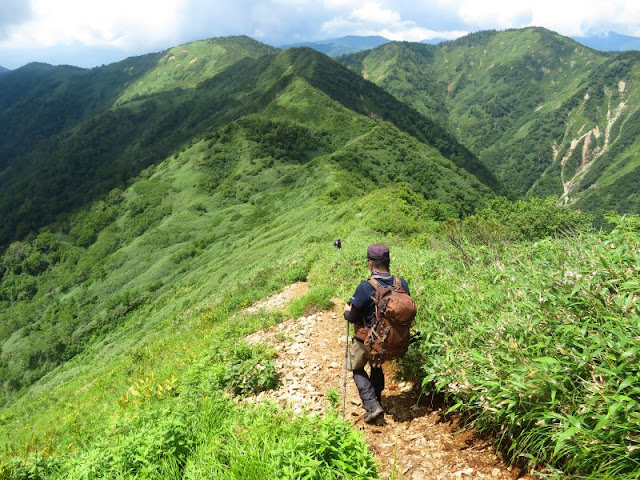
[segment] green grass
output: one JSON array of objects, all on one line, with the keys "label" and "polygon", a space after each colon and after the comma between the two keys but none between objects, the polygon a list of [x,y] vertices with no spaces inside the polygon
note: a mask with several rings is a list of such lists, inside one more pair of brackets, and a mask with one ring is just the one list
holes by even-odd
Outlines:
[{"label": "green grass", "polygon": [[[392,252],[392,271],[406,278],[419,307],[418,324],[424,336],[402,363],[405,374],[422,383],[426,392],[443,392],[451,412],[458,410],[477,428],[494,436],[511,460],[552,474],[594,478],[637,478],[638,372],[638,219],[617,219],[615,231],[595,234],[585,227],[589,217],[556,207],[553,201],[511,202],[493,199],[490,190],[459,165],[470,160],[458,145],[431,145],[419,141],[441,137],[393,99],[308,51],[294,51],[270,58],[243,61],[181,96],[204,95],[209,100],[229,97],[222,110],[207,108],[173,111],[173,117],[155,117],[180,148],[150,151],[159,157],[124,188],[115,188],[74,212],[69,211],[34,235],[8,245],[0,260],[0,377],[2,381],[0,419],[0,476],[7,478],[199,478],[213,474],[226,478],[377,478],[376,467],[361,435],[331,414],[322,418],[296,417],[267,405],[250,407],[239,401],[243,396],[278,386],[271,348],[243,344],[243,336],[285,320],[283,313],[246,314],[245,307],[295,282],[307,280],[311,292],[290,304],[287,315],[296,316],[331,307],[333,298],[347,298],[368,273],[364,256],[368,243],[387,242]],[[448,148],[458,156],[453,163],[439,153]],[[157,101],[176,106],[180,100],[166,95]],[[126,108],[144,110],[144,102],[137,100]],[[332,248],[334,238],[342,238],[343,249]],[[90,126],[101,130],[108,126],[97,121]],[[182,111],[187,123],[175,120]]]},{"label": "green grass", "polygon": [[[207,345],[192,345],[187,362],[173,351],[171,358],[155,359],[156,369],[173,361],[171,376],[165,378],[160,373],[142,376],[120,397],[107,416],[88,411],[84,414],[96,415],[103,423],[92,432],[70,432],[63,449],[39,443],[34,439],[25,446],[26,451],[5,451],[5,460],[0,465],[0,474],[5,478],[87,478],[200,478],[213,475],[222,478],[300,478],[301,474],[313,478],[377,478],[375,464],[364,443],[361,433],[353,430],[333,412],[322,418],[299,417],[293,420],[291,414],[268,404],[248,406],[234,402],[227,392],[244,395],[273,387],[268,350],[235,343],[245,334],[258,326],[264,327],[281,318],[261,315],[232,315],[226,322],[242,322],[242,327],[233,329],[219,324],[207,333]],[[195,340],[196,336],[187,334],[185,340]]]},{"label": "green grass", "polygon": [[640,325],[638,269],[639,234],[637,217],[622,221],[612,233],[568,238],[559,241],[543,240],[528,244],[476,246],[468,252],[472,262],[452,263],[448,255],[439,252],[433,262],[433,274],[422,278],[424,315],[420,323],[425,335],[415,362],[421,365],[425,390],[444,392],[453,410],[464,412],[468,422],[478,429],[497,436],[498,443],[514,460],[532,465],[548,466],[560,476],[567,475],[582,478],[637,478],[638,406],[637,401],[638,349],[635,343]]},{"label": "green grass", "polygon": [[163,53],[156,65],[142,76],[136,79],[116,101],[115,105],[119,105],[143,96],[147,96],[167,90],[187,88],[193,88],[202,82],[208,80],[243,58],[257,58],[264,55],[271,55],[277,52],[276,48],[266,45],[244,36],[215,38],[193,42],[172,48]]},{"label": "green grass", "polygon": [[[264,115],[252,114],[195,138],[160,164],[145,169],[128,189],[118,189],[31,239],[13,243],[2,256],[2,353],[0,357],[4,406],[0,413],[0,441],[3,445],[4,475],[13,479],[47,467],[45,477],[96,478],[177,476],[185,471],[201,472],[199,465],[228,471],[228,465],[244,465],[244,449],[255,441],[255,457],[228,478],[240,478],[266,471],[278,477],[313,470],[324,477],[348,475],[376,478],[371,458],[360,437],[347,435],[336,419],[294,421],[295,429],[327,432],[318,445],[313,438],[292,437],[289,448],[309,449],[303,458],[286,460],[285,464],[264,466],[259,453],[271,449],[270,431],[286,437],[293,427],[268,410],[257,412],[260,435],[243,440],[222,460],[197,442],[217,444],[222,438],[213,425],[201,431],[189,423],[192,410],[200,407],[193,389],[204,388],[224,406],[225,391],[241,395],[278,384],[265,353],[233,350],[241,337],[282,317],[252,317],[240,313],[248,305],[294,282],[307,279],[312,287],[309,294],[290,307],[292,314],[327,308],[335,292],[345,296],[354,278],[333,279],[324,264],[343,264],[342,252],[354,252],[355,242],[338,253],[331,245],[335,237],[357,239],[358,277],[364,275],[361,252],[381,235],[366,224],[388,235],[418,234],[434,228],[434,219],[456,215],[491,196],[488,189],[430,148],[390,125],[355,113],[297,77],[267,107]],[[360,177],[347,160],[356,155],[361,169],[373,164],[384,176]],[[228,426],[240,425],[250,411],[229,409]],[[416,192],[403,183],[413,177],[421,179]],[[406,150],[413,150],[411,161],[398,162]],[[268,374],[252,375],[258,362]]]},{"label": "green grass", "polygon": [[[634,459],[637,417],[633,379],[638,375],[634,339],[638,334],[638,236],[637,219],[629,219],[612,233],[555,239],[547,235],[546,224],[506,235],[501,229],[489,235],[510,214],[527,215],[527,205],[497,204],[485,212],[488,231],[478,234],[482,219],[462,223],[468,229],[464,256],[441,235],[431,204],[409,190],[396,187],[372,191],[369,195],[344,203],[314,203],[312,194],[294,210],[275,211],[267,223],[228,230],[227,247],[193,243],[196,253],[169,261],[172,266],[188,262],[190,267],[156,290],[164,295],[125,314],[123,326],[101,336],[84,352],[47,375],[2,412],[6,462],[2,465],[7,478],[21,478],[37,468],[43,476],[73,478],[129,477],[158,478],[196,478],[212,471],[225,478],[295,477],[306,471],[327,479],[347,474],[356,478],[376,478],[375,467],[361,437],[333,417],[292,419],[267,407],[238,407],[226,397],[275,386],[268,349],[243,346],[241,336],[284,319],[281,314],[242,314],[243,307],[295,281],[307,278],[313,289],[291,306],[289,314],[297,315],[328,307],[333,296],[347,298],[356,284],[367,276],[364,254],[367,244],[384,240],[392,249],[392,270],[407,279],[419,306],[418,324],[424,339],[403,362],[406,372],[422,378],[425,391],[442,391],[452,410],[462,411],[477,429],[494,435],[513,461],[547,468],[547,472],[593,478],[634,478],[638,470]],[[131,243],[131,253],[120,252],[120,270],[129,262],[138,272],[142,265],[134,260],[151,245],[143,241],[155,228]],[[192,220],[189,230],[195,236],[205,212],[200,207],[189,214],[171,214],[174,221]],[[218,225],[237,212],[237,227],[257,205],[230,205]],[[530,214],[552,219],[553,203],[532,203]],[[155,174],[180,179],[185,164],[174,158],[172,166]],[[335,236],[343,239],[343,249],[337,250],[330,245]],[[285,197],[298,198],[304,190],[284,192]],[[157,228],[171,225],[167,218]],[[222,275],[227,288],[219,288]],[[214,260],[222,255],[224,266]],[[118,284],[126,277],[114,276]]]}]

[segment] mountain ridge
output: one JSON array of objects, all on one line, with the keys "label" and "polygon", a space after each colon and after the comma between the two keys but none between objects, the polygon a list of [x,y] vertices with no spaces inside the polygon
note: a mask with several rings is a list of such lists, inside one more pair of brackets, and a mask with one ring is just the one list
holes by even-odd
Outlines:
[{"label": "mountain ridge", "polygon": [[[322,75],[334,76],[324,66],[330,59],[304,48],[257,59],[245,59],[198,86],[195,93],[207,108],[228,110],[219,122],[207,112],[180,110],[181,121],[189,123],[195,119],[207,128],[188,131],[190,135],[176,137],[182,148],[167,147],[165,157],[141,171],[128,188],[116,188],[35,238],[10,244],[4,257],[0,300],[6,307],[2,313],[7,320],[21,308],[18,318],[5,322],[0,337],[4,340],[0,363],[5,385],[12,391],[6,402],[63,363],[92,350],[95,340],[118,331],[121,320],[138,311],[149,317],[158,300],[176,280],[196,274],[196,264],[210,274],[228,275],[250,263],[259,264],[264,238],[272,236],[272,221],[303,225],[322,229],[325,236],[340,226],[318,224],[309,212],[332,218],[335,208],[353,203],[378,190],[417,207],[393,215],[442,219],[466,214],[495,195],[487,185],[443,156],[435,147],[421,142],[392,124],[352,110],[354,99],[341,102],[313,84],[323,82]],[[135,130],[138,117],[110,117],[109,126],[128,119],[123,131]],[[376,88],[353,93],[374,108]],[[227,250],[237,238],[243,239],[244,253]],[[246,85],[262,84],[248,104]],[[183,263],[193,267],[167,277],[167,273]],[[244,98],[241,107],[233,101],[239,93]],[[383,222],[380,227],[393,233],[394,227]],[[35,328],[41,333],[34,336],[24,334]],[[43,284],[58,285],[51,289],[35,287]],[[365,82],[354,74],[347,74],[356,82]],[[421,230],[417,220],[408,228]],[[215,257],[221,251],[227,252],[228,258]],[[64,317],[63,331],[56,319]]]},{"label": "mountain ridge", "polygon": [[[627,157],[633,157],[633,138],[637,138],[628,119],[638,102],[636,91],[631,88],[634,73],[628,73],[626,78],[620,76],[624,71],[631,72],[630,67],[621,66],[637,61],[633,51],[613,56],[598,52],[543,28],[530,28],[521,30],[494,31],[482,32],[431,47],[408,43],[390,43],[373,50],[339,58],[341,62],[378,84],[421,112],[445,125],[503,182],[519,195],[564,195],[555,149],[569,150],[573,140],[579,141],[581,123],[575,126],[575,133],[566,116],[590,89],[592,109],[599,116],[589,119],[603,131],[608,123],[606,99],[610,95],[619,96],[618,89],[625,85],[625,114],[619,118],[619,125],[624,125],[622,132],[615,128],[616,136],[610,141],[632,148]],[[607,206],[631,212],[640,211],[640,203],[627,201],[626,197],[607,194]],[[571,184],[566,178],[564,185],[575,193],[571,203],[583,194],[597,199],[597,188],[586,191],[579,176]],[[589,208],[603,214],[604,210],[597,207],[598,199],[588,202]],[[617,65],[609,74],[597,73],[608,65]],[[592,77],[606,83],[588,86]],[[603,136],[594,144],[602,148]],[[600,163],[609,161],[600,155],[597,159]],[[595,101],[606,102],[600,107],[595,107]],[[626,194],[633,193],[628,187],[623,187]],[[607,170],[603,167],[592,172]]]},{"label": "mountain ridge", "polygon": [[[178,479],[316,476],[327,478],[374,478],[381,474],[359,431],[339,416],[340,393],[322,381],[323,392],[280,377],[275,347],[245,343],[246,335],[297,318],[305,329],[301,336],[315,358],[290,341],[288,329],[274,335],[279,348],[314,373],[344,349],[346,340],[336,314],[357,283],[370,275],[364,255],[369,244],[384,243],[391,248],[393,272],[407,279],[419,308],[416,324],[423,334],[396,368],[417,387],[416,398],[389,382],[383,404],[418,463],[429,436],[419,420],[407,434],[407,416],[435,410],[443,420],[456,411],[500,445],[508,460],[531,471],[584,478],[637,477],[638,465],[633,454],[639,405],[630,397],[638,372],[638,269],[640,218],[608,216],[616,229],[593,233],[590,215],[556,205],[552,199],[508,202],[462,166],[473,166],[478,159],[450,134],[465,109],[449,104],[443,113],[456,112],[447,128],[417,112],[432,108],[427,95],[413,108],[319,52],[299,48],[249,59],[238,49],[237,61],[216,67],[229,50],[218,50],[210,69],[165,79],[159,55],[113,68],[113,83],[89,85],[105,96],[64,118],[71,125],[39,142],[0,173],[2,200],[16,201],[13,222],[25,232],[0,252],[0,474],[8,478],[149,478]],[[629,108],[634,86],[609,81],[636,72],[636,56],[611,57],[582,82],[562,77],[567,68],[586,69],[589,57],[550,64],[510,43],[514,51],[482,52],[471,43],[441,60],[429,46],[393,45],[385,51],[400,52],[369,64],[371,77],[379,79],[409,58],[417,74],[424,64],[451,63],[426,82],[464,99],[482,99],[480,65],[501,57],[493,97],[509,93],[510,82],[527,86],[536,106],[538,95],[554,92],[525,83],[538,76],[559,90],[534,118],[512,116],[480,103],[477,111],[505,124],[488,126],[498,132],[538,130],[550,114],[572,119],[558,148],[567,176],[600,153],[616,156],[615,173],[627,179],[626,147],[616,141],[626,127],[639,125]],[[331,406],[324,417],[259,402],[281,382]],[[279,313],[247,308],[297,282],[307,282],[310,291]],[[462,455],[453,457],[444,470],[453,478],[476,473],[497,476],[494,451],[481,446],[488,464],[459,471]],[[327,321],[342,332],[338,344],[324,343],[336,334],[314,335],[310,316],[336,308]],[[394,444],[387,444],[389,474],[429,474],[417,464],[397,467]],[[458,434],[455,442],[468,454],[470,433]],[[596,126],[604,111],[612,119],[597,137]],[[4,187],[20,167],[26,182]],[[53,90],[65,94],[71,87],[54,76]],[[155,70],[141,86],[129,81],[130,66],[138,79]],[[605,164],[592,161],[585,178]],[[326,373],[334,379],[340,366],[332,363]],[[435,441],[435,455],[452,446]],[[514,467],[501,473],[504,478],[519,475]],[[387,426],[371,426],[376,439]],[[53,222],[45,216],[60,208]],[[477,117],[465,125],[478,129]]]},{"label": "mountain ridge", "polygon": [[[57,214],[82,205],[85,200],[102,195],[166,156],[192,137],[249,113],[261,111],[294,75],[302,75],[338,101],[361,114],[372,115],[398,123],[403,129],[423,141],[435,144],[446,156],[450,155],[458,165],[471,171],[493,186],[497,185],[492,177],[470,153],[437,125],[398,101],[383,90],[353,74],[324,55],[309,49],[295,49],[252,59],[241,53],[235,62],[212,76],[208,73],[196,84],[184,89],[182,84],[129,95],[121,92],[122,85],[105,99],[102,108],[96,107],[98,114],[83,120],[81,115],[74,119],[81,121],[66,133],[56,133],[36,145],[33,151],[0,174],[0,180],[4,185],[0,205],[8,218],[1,235],[5,242],[13,232],[18,237],[54,220]],[[144,78],[166,55],[143,57],[145,68],[135,70],[138,79]],[[108,71],[117,72],[119,85],[123,75],[128,76],[135,58],[126,63],[111,67]],[[39,184],[39,168],[47,172],[48,181],[46,187]],[[28,202],[20,203],[25,191],[32,191]],[[353,92],[347,90],[352,86],[358,90]],[[92,75],[99,75],[102,70],[96,70]],[[113,108],[104,109],[112,101]],[[96,152],[87,158],[87,152]]]}]

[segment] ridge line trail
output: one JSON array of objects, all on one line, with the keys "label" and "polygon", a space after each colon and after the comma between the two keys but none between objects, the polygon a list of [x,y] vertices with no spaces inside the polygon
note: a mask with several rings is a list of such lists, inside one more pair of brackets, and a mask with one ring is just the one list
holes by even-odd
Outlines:
[{"label": "ridge line trail", "polygon": [[[428,404],[427,398],[420,399],[411,384],[394,379],[393,365],[388,362],[384,364],[386,383],[381,402],[385,410],[384,422],[372,425],[365,424],[362,419],[363,410],[350,372],[347,372],[347,401],[345,419],[363,432],[371,450],[378,461],[382,479],[427,480],[491,479],[510,480],[521,478],[532,480],[536,477],[522,476],[518,469],[507,466],[488,440],[480,439],[468,430],[457,431],[456,423],[445,420],[441,410]],[[267,391],[248,398],[248,402],[272,401],[282,406],[290,406],[295,413],[324,414],[331,408],[326,394],[330,388],[342,394],[343,384],[345,345],[345,321],[342,316],[343,305],[335,298],[333,309],[285,321],[266,330],[257,331],[246,338],[249,343],[267,343],[276,349],[275,365],[280,377],[280,386],[278,390]],[[308,293],[307,283],[298,283],[287,287],[283,291],[253,305],[248,311],[283,309],[291,299]]]}]

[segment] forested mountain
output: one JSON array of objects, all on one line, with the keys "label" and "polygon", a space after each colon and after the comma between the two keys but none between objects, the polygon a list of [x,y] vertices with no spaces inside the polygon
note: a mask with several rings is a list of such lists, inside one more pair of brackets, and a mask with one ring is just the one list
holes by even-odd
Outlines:
[{"label": "forested mountain", "polygon": [[555,195],[573,203],[601,212],[611,208],[628,212],[640,212],[640,201],[631,185],[637,183],[639,175],[637,117],[640,100],[640,92],[635,86],[639,66],[637,52],[627,52],[612,57],[581,46],[572,40],[539,27],[501,32],[482,32],[435,46],[407,43],[391,43],[372,50],[344,57],[340,61],[390,92],[422,113],[446,125],[509,188],[518,195]]},{"label": "forested mountain", "polygon": [[[147,68],[129,88],[137,92],[110,90],[113,106],[85,120],[78,114],[76,125],[39,143],[29,154],[14,158],[2,175],[3,240],[46,226],[52,235],[37,236],[35,242],[12,244],[2,263],[2,336],[4,344],[0,361],[2,380],[10,393],[27,386],[55,366],[82,351],[95,333],[114,329],[113,308],[122,301],[125,313],[140,303],[145,283],[163,281],[161,277],[146,278],[138,267],[129,269],[124,283],[137,284],[135,299],[122,297],[123,291],[102,285],[96,275],[111,285],[112,253],[123,249],[186,215],[202,215],[179,204],[183,189],[193,189],[205,201],[204,212],[240,204],[258,216],[249,223],[266,221],[270,208],[280,213],[298,205],[269,206],[281,196],[290,197],[296,186],[316,185],[314,197],[334,201],[362,196],[371,190],[398,183],[407,185],[425,200],[434,200],[453,217],[472,212],[493,191],[470,171],[496,186],[478,161],[437,126],[374,85],[312,49],[295,49],[253,59],[247,56],[214,75],[215,66],[203,69],[208,78],[189,88],[162,88],[172,83],[164,80],[139,94],[145,78],[154,77],[174,52],[145,60]],[[99,253],[90,271],[77,272],[77,258],[68,264],[68,253],[85,248]],[[190,228],[186,238],[166,239],[149,255],[161,257],[196,234]],[[189,184],[181,185],[166,168],[189,172]],[[139,175],[144,176],[126,194],[116,189]],[[224,230],[230,233],[241,228],[226,217]],[[31,66],[40,74],[61,71],[47,66]],[[68,296],[64,291],[88,288],[81,297]],[[64,71],[61,75],[83,75],[79,70]],[[226,58],[219,53],[213,54],[218,65]],[[175,79],[182,84],[189,78],[182,74]],[[101,200],[85,213],[88,202]],[[52,281],[53,291],[42,287]],[[25,334],[36,329],[38,336]],[[82,207],[84,213],[72,214]]]},{"label": "forested mountain", "polygon": [[[106,67],[106,81],[102,80],[103,70],[98,68],[88,72],[78,69],[34,65],[11,74],[3,82],[19,90],[16,94],[5,93],[2,121],[16,125],[3,135],[6,165],[0,177],[0,210],[6,220],[0,229],[0,244],[23,236],[55,220],[57,215],[71,211],[119,186],[148,166],[158,163],[195,137],[249,113],[260,112],[296,77],[302,78],[338,102],[359,113],[390,121],[420,140],[435,146],[447,157],[498,191],[499,186],[481,163],[441,127],[400,102],[386,92],[313,50],[291,50],[278,55],[263,55],[274,51],[270,48],[242,37],[230,42],[238,47],[227,52],[221,48],[222,39],[213,43],[201,42],[159,55],[127,60],[125,64]],[[177,76],[174,72],[179,64],[167,66],[190,48],[193,52],[182,57],[201,60],[183,62],[185,71]],[[248,56],[245,45],[253,43],[256,60]],[[19,80],[16,75],[28,75],[33,69],[32,83]],[[43,108],[41,114],[34,117],[28,114],[37,107]],[[46,89],[52,95],[38,95],[39,89]],[[84,96],[76,94],[83,86],[87,91]],[[15,139],[34,138],[29,144]],[[213,50],[207,54],[203,53],[209,46]],[[60,95],[54,87],[59,84]],[[129,75],[136,76],[124,82]],[[28,87],[20,91],[21,84]]]},{"label": "forested mountain", "polygon": [[[6,126],[0,133],[0,171],[12,164],[16,165],[24,163],[21,155],[38,150],[40,142],[50,141],[57,134],[108,110],[132,97],[168,89],[192,87],[241,59],[247,57],[256,58],[266,53],[274,53],[274,48],[245,37],[230,37],[197,42],[172,49],[164,53],[135,57],[103,67],[89,70],[66,66],[55,67],[50,65],[33,63],[11,72],[3,78],[0,84],[0,122]],[[209,61],[208,56],[214,55],[214,60]]]},{"label": "forested mountain", "polygon": [[336,57],[341,55],[358,52],[362,50],[375,48],[391,41],[381,36],[346,36],[344,37],[313,42],[305,42],[283,45],[282,48],[289,48],[308,47],[332,57]]},{"label": "forested mountain", "polygon": [[[117,404],[135,375],[141,372],[151,349],[162,348],[164,360],[209,351],[202,340],[210,337],[210,322],[220,322],[234,309],[288,283],[305,278],[316,248],[350,232],[362,222],[389,236],[425,232],[439,221],[468,214],[494,196],[492,189],[462,167],[482,169],[478,161],[456,142],[449,143],[434,124],[371,83],[311,49],[294,49],[253,59],[246,56],[210,78],[186,88],[155,89],[130,96],[117,88],[109,97],[115,105],[96,114],[75,117],[76,124],[40,143],[29,154],[11,159],[25,163],[30,176],[19,177],[14,162],[3,173],[3,206],[6,210],[5,240],[15,232],[31,232],[28,237],[11,243],[0,256],[0,399],[5,406],[0,417],[0,439],[13,445],[25,439],[33,422],[61,435],[99,435],[105,427],[100,405]],[[157,56],[138,78],[162,66],[165,54]],[[66,406],[49,403],[56,398],[73,398]],[[204,324],[195,312],[210,311]],[[31,422],[20,421],[25,409],[30,412]],[[109,392],[102,391],[103,380],[109,383]],[[12,199],[20,206],[10,211]],[[54,68],[37,66],[45,72]]]},{"label": "forested mountain", "polygon": [[0,74],[1,74],[5,73],[9,71],[10,70],[4,67],[0,66]]},{"label": "forested mountain", "polygon": [[[7,221],[0,230],[0,244],[22,236],[53,220],[59,213],[68,212],[119,185],[148,165],[160,161],[157,152],[167,152],[168,145],[183,141],[189,136],[172,131],[171,127],[181,115],[174,107],[189,101],[189,88],[211,77],[227,66],[247,57],[255,57],[274,52],[273,48],[245,37],[209,40],[179,47],[164,53],[131,58],[105,67],[88,70],[64,66],[58,67],[42,64],[31,64],[5,75],[0,83],[0,123],[5,126],[0,133],[0,210]],[[152,91],[161,92],[164,85],[167,89],[157,98],[120,108],[122,103]],[[170,130],[174,138],[160,138],[155,142],[154,122],[165,122],[155,129]],[[203,61],[205,45],[215,54],[215,62]],[[180,62],[185,55],[188,60]]]},{"label": "forested mountain", "polygon": [[[346,298],[369,273],[364,256],[368,244],[383,242],[391,246],[393,271],[407,279],[419,308],[416,322],[423,334],[398,367],[424,400],[433,393],[444,398],[443,420],[457,409],[495,439],[513,462],[569,478],[637,478],[638,411],[634,381],[638,376],[639,218],[607,216],[613,230],[595,234],[589,214],[558,206],[554,199],[512,202],[496,195],[504,188],[472,150],[522,193],[559,189],[551,180],[555,159],[539,166],[535,158],[516,151],[542,141],[540,152],[556,147],[567,197],[590,203],[598,192],[607,192],[618,206],[618,190],[637,159],[623,140],[635,125],[636,55],[604,56],[537,28],[518,32],[488,33],[437,46],[392,43],[344,61],[359,73],[310,48],[278,50],[245,37],[217,38],[90,70],[33,64],[1,76],[0,267],[0,478],[120,478],[195,479],[208,478],[379,478],[379,471],[361,432],[339,417],[337,390],[309,393],[329,405],[323,417],[261,402],[258,394],[279,386],[274,347],[246,342],[246,335],[293,318],[304,329],[314,312],[331,309],[335,298]],[[283,312],[248,309],[260,300],[304,280],[310,292],[292,301]],[[315,349],[336,347],[319,340],[309,328],[303,340]],[[406,410],[405,391],[384,400]],[[597,185],[578,195],[593,174]],[[397,96],[361,77],[362,72]],[[586,157],[574,157],[581,144]],[[341,237],[342,249],[331,247]]]}]

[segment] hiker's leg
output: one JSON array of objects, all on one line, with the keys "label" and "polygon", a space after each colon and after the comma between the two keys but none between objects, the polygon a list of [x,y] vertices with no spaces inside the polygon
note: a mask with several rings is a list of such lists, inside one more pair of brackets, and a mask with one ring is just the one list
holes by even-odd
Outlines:
[{"label": "hiker's leg", "polygon": [[375,389],[369,377],[364,368],[353,371],[353,377],[365,410],[368,412],[375,410],[378,406],[378,402]]},{"label": "hiker's leg", "polygon": [[375,367],[371,367],[370,381],[374,389],[376,398],[377,398],[378,402],[381,402],[381,394],[384,389],[385,385],[385,381],[383,369],[380,367]]}]

